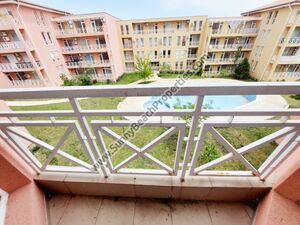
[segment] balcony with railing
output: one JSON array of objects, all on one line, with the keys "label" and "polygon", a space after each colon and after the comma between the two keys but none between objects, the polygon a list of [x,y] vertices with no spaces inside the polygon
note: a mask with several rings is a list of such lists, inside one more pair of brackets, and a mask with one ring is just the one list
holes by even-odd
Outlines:
[{"label": "balcony with railing", "polygon": [[72,68],[89,67],[103,67],[108,66],[110,65],[110,61],[108,60],[94,60],[92,61],[67,61],[66,63],[67,67]]},{"label": "balcony with railing", "polygon": [[245,28],[241,29],[213,29],[212,31],[212,35],[214,36],[221,35],[225,36],[244,35],[257,35],[258,31],[259,33],[259,28]]},{"label": "balcony with railing", "polygon": [[3,14],[0,18],[0,30],[12,30],[14,29],[14,25],[18,28],[23,28],[23,27],[20,21],[17,17],[13,17],[9,15],[4,15],[3,17]]},{"label": "balcony with railing", "polygon": [[125,56],[125,61],[134,61],[134,56],[132,55],[127,56],[129,55]]},{"label": "balcony with railing", "polygon": [[189,44],[191,46],[197,46],[201,43],[198,41],[190,41]]},{"label": "balcony with railing", "polygon": [[13,80],[11,81],[12,87],[19,88],[24,88],[37,87],[41,87],[43,86],[43,82],[42,84],[41,80],[37,79],[27,79],[25,80]]},{"label": "balcony with railing", "polygon": [[[289,37],[287,44],[290,45],[295,45],[299,46],[300,42],[300,38],[298,37],[291,37],[290,39]],[[282,44],[287,40],[285,39],[287,38],[283,37],[281,38],[279,43]]]},{"label": "balcony with railing", "polygon": [[81,45],[65,47],[62,47],[62,52],[66,54],[71,53],[86,53],[95,52],[104,51],[108,50],[105,48],[107,47],[106,44],[101,44],[97,45]]},{"label": "balcony with railing", "polygon": [[253,44],[233,44],[219,45],[215,45],[211,44],[210,46],[209,44],[209,48],[210,50],[214,50],[227,51],[225,50],[232,51],[236,51],[240,46],[242,49],[243,50],[251,50],[253,48]]},{"label": "balcony with railing", "polygon": [[197,54],[189,53],[188,52],[187,58],[192,59],[196,59],[197,58]]},{"label": "balcony with railing", "polygon": [[278,61],[281,64],[298,64],[300,61],[300,55],[284,55],[280,57]]},{"label": "balcony with railing", "polygon": [[84,28],[79,28],[69,29],[59,30],[56,35],[57,35],[57,38],[71,37],[76,36],[91,36],[104,34],[103,31],[103,27],[90,27],[83,29]]},{"label": "balcony with railing", "polygon": [[124,49],[132,49],[133,48],[133,44],[131,43],[124,43],[123,46]]},{"label": "balcony with railing", "polygon": [[[300,139],[300,110],[296,108],[287,108],[285,104],[278,108],[274,102],[282,98],[278,95],[300,94],[299,82],[237,83],[231,81],[220,84],[210,83],[199,83],[191,80],[180,86],[177,82],[161,85],[140,85],[49,88],[9,90],[0,89],[0,100],[37,100],[52,103],[47,107],[34,107],[30,110],[15,109],[12,111],[0,108],[0,137],[6,147],[25,165],[22,170],[31,168],[35,181],[41,189],[47,193],[56,193],[65,195],[48,195],[46,205],[42,197],[43,206],[47,205],[51,224],[146,224],[162,224],[183,223],[198,224],[200,220],[210,225],[227,224],[250,225],[256,209],[249,209],[244,203],[232,203],[232,201],[259,200],[274,186],[278,170],[283,168],[288,158],[298,151]],[[266,103],[259,108],[254,107],[255,102],[244,107],[225,109],[206,107],[205,99],[209,96],[251,96],[257,94],[259,102],[264,98]],[[162,108],[158,110],[136,104],[143,98],[147,101],[154,96],[158,96],[161,102],[171,96],[194,96],[194,104],[188,109]],[[243,129],[252,137],[241,144],[237,142]],[[104,99],[113,104],[125,98],[129,98],[126,104],[119,103],[108,109]],[[66,104],[63,108],[51,105],[55,99]],[[218,154],[208,141],[220,147],[222,153]],[[227,136],[229,132],[235,133],[238,138],[230,140]],[[264,135],[260,132],[254,134],[254,130],[268,129],[268,133]],[[116,198],[86,197],[81,195],[103,196]],[[144,198],[161,198],[165,200],[145,200]],[[262,157],[261,152],[263,148],[269,153]],[[171,199],[190,200],[186,202],[169,200]],[[129,101],[133,104],[127,108],[123,108]],[[33,207],[34,218],[39,217]],[[123,199],[118,197],[128,197],[140,199]],[[163,154],[157,154],[156,149],[160,149]],[[39,130],[47,134],[42,136]]]},{"label": "balcony with railing", "polygon": [[[206,61],[207,64],[233,64],[236,59],[234,58],[230,58],[231,57],[227,58],[208,58]],[[242,59],[243,58],[237,60],[239,63]]]}]

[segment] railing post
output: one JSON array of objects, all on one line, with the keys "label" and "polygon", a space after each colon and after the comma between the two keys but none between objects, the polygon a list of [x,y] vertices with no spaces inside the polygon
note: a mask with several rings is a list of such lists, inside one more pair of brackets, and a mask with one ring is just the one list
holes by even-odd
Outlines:
[{"label": "railing post", "polygon": [[[88,143],[94,154],[97,158],[97,160],[101,161],[102,163],[100,163],[100,167],[103,173],[105,178],[109,177],[108,176],[107,172],[104,166],[103,167],[103,159],[99,152],[97,147],[96,138],[92,133],[90,129],[89,125],[86,118],[81,113],[81,107],[79,102],[77,98],[69,98],[70,104],[71,104],[75,114],[77,116],[78,120],[79,123],[83,131],[86,136],[85,138],[87,139]],[[92,162],[95,163],[97,162]]]},{"label": "railing post", "polygon": [[187,142],[183,164],[182,170],[181,177],[180,176],[182,182],[184,181],[184,177],[185,177],[189,161],[190,157],[190,153],[191,153],[194,141],[194,139],[201,114],[202,107],[204,96],[197,96],[197,98],[194,110],[192,121],[191,125]]}]

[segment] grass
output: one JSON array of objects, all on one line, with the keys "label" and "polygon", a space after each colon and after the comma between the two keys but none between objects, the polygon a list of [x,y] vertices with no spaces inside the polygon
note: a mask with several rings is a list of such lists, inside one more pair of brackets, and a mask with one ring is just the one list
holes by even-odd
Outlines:
[{"label": "grass", "polygon": [[136,82],[137,81],[142,79],[140,74],[137,72],[133,72],[135,73],[125,73],[115,82],[98,82],[94,85],[124,85]]},{"label": "grass", "polygon": [[292,108],[300,108],[300,99],[299,99],[296,97],[292,95],[285,95],[283,96],[284,98],[288,103],[291,109]]},{"label": "grass", "polygon": [[[228,128],[218,130],[234,147],[239,148],[274,132],[277,128]],[[166,164],[172,167],[175,158],[177,139],[177,134],[175,134],[152,149],[149,153]],[[65,131],[67,127],[27,127],[28,131],[34,136],[52,145],[56,145],[59,140]],[[228,153],[210,134],[207,134],[202,153],[198,161],[198,165],[208,162]],[[116,109],[118,105],[124,98],[94,98],[82,100],[80,102],[83,109]],[[167,130],[167,128],[149,128],[145,127],[140,130],[136,138],[132,139],[132,143],[139,147],[143,147],[151,141]],[[276,147],[276,142],[267,144],[251,153],[246,154],[245,156],[257,169]],[[88,158],[74,132],[72,133],[67,140],[62,149],[68,153],[79,158],[84,161],[89,162]],[[69,103],[54,104],[41,106],[19,107],[12,107],[13,110],[67,110],[72,108]],[[156,165],[149,161],[143,158],[139,158],[131,163],[126,167],[135,168],[158,169]],[[115,166],[134,153],[130,150],[123,147],[113,156],[112,161]],[[236,160],[232,160],[220,165],[215,169],[224,170],[237,170],[244,169],[244,166]],[[42,163],[49,155],[50,151],[36,146],[31,146],[33,152]],[[57,156],[51,161],[51,165],[59,165],[72,166],[73,164],[66,160]],[[125,127],[120,127],[116,128],[109,128],[121,136],[126,129]],[[108,120],[108,117],[88,117],[88,121],[95,120]],[[107,147],[114,140],[104,135],[103,137]],[[115,120],[124,120],[120,117],[116,117]],[[65,119],[70,120],[75,118],[61,118],[56,119]],[[34,118],[23,118],[27,120],[31,120]],[[186,130],[186,137],[189,131]],[[180,158],[183,159],[183,153]],[[183,149],[186,147],[184,143]]]}]

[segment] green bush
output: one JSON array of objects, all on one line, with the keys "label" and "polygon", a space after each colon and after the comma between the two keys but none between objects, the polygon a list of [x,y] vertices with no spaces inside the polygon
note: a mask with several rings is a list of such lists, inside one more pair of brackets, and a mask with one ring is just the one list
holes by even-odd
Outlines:
[{"label": "green bush", "polygon": [[230,70],[226,69],[222,69],[220,72],[220,76],[227,77],[231,75],[231,74]]},{"label": "green bush", "polygon": [[62,75],[61,78],[63,82],[63,85],[66,86],[88,86],[93,84],[94,82],[91,78],[90,76],[86,75],[79,75],[71,79],[69,79],[64,75]]},{"label": "green bush", "polygon": [[239,80],[243,80],[251,78],[250,77],[250,66],[249,62],[247,58],[246,58],[240,63],[239,63],[235,69],[234,77]]}]

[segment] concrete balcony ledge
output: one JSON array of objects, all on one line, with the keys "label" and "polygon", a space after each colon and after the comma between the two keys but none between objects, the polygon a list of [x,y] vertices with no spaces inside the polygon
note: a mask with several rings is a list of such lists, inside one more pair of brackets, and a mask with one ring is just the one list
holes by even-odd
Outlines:
[{"label": "concrete balcony ledge", "polygon": [[178,177],[158,176],[130,175],[112,175],[106,179],[96,174],[81,174],[61,173],[45,172],[35,177],[35,181],[44,189],[55,193],[64,194],[87,195],[95,196],[126,197],[151,198],[166,198],[190,200],[205,200],[228,201],[240,201],[252,199],[260,196],[267,192],[271,189],[272,185],[271,181],[264,182],[254,177],[215,177],[217,176],[189,177],[182,183]]}]

